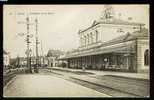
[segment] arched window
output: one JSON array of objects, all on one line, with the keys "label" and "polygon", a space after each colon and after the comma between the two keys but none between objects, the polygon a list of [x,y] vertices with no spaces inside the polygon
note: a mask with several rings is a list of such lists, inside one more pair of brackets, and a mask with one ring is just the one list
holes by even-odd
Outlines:
[{"label": "arched window", "polygon": [[86,40],[87,41],[86,39],[88,38],[85,36],[84,37],[84,43],[85,47],[87,44]]},{"label": "arched window", "polygon": [[87,36],[87,44],[90,44],[90,37],[88,33]]},{"label": "arched window", "polygon": [[147,48],[144,53],[144,65],[149,65],[149,50]]},{"label": "arched window", "polygon": [[90,35],[91,39],[91,43],[93,43],[93,35],[91,31]]},{"label": "arched window", "polygon": [[96,29],[95,33],[96,31],[96,42],[98,42],[98,31]]},{"label": "arched window", "polygon": [[80,46],[83,46],[83,39],[84,38],[80,37]]}]

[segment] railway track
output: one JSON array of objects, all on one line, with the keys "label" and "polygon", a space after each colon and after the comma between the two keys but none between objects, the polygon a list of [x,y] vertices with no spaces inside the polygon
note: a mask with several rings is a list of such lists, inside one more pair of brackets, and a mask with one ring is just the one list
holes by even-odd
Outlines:
[{"label": "railway track", "polygon": [[[137,93],[135,93],[127,91],[120,89],[114,88],[104,85],[98,84],[94,82],[88,81],[83,79],[77,78],[71,75],[72,73],[67,72],[66,74],[66,72],[62,72],[57,70],[56,71],[54,70],[45,70],[51,73],[49,74],[56,75],[58,77],[62,78],[66,80],[71,81],[73,82],[81,85],[95,90],[99,92],[104,93],[111,96],[116,97],[143,97]],[[114,82],[115,79],[113,79],[112,82]],[[96,77],[95,79],[97,79]],[[111,79],[109,80],[111,81]]]}]

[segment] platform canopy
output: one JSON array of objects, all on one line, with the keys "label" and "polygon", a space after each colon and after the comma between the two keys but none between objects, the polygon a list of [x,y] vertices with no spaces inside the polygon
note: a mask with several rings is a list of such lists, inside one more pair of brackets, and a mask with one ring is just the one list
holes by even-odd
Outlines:
[{"label": "platform canopy", "polygon": [[95,48],[88,50],[80,51],[68,54],[65,56],[59,59],[63,60],[62,59],[74,58],[86,56],[97,55],[102,54],[115,53],[120,54],[118,53],[123,54],[131,54],[135,53],[135,48],[133,47],[132,46],[134,42],[130,41],[132,42],[126,43],[120,43],[122,44],[108,46]]}]

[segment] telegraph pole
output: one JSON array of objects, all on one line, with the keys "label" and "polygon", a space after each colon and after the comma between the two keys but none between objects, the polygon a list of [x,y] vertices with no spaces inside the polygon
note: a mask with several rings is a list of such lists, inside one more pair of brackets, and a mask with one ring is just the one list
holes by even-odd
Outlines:
[{"label": "telegraph pole", "polygon": [[43,66],[44,64],[44,58],[45,60],[44,55],[42,45],[42,39],[41,41],[41,50],[43,61]]},{"label": "telegraph pole", "polygon": [[30,25],[29,21],[29,17],[26,18],[27,24],[26,22],[27,26],[27,34],[26,38],[27,46],[27,53],[26,51],[27,55],[27,67],[29,68],[29,72],[32,73],[31,67],[30,64],[30,49],[29,44],[31,43],[29,37],[30,39],[29,29],[29,25]]},{"label": "telegraph pole", "polygon": [[26,53],[27,57],[26,61],[27,59],[27,68],[29,69],[28,72],[31,73],[32,73],[30,61],[30,54],[31,52],[29,44],[32,43],[30,41],[30,37],[32,36],[29,36],[33,34],[30,34],[29,29],[30,24],[29,19],[29,17],[26,17],[26,22],[17,22],[20,24],[26,24],[27,28],[27,32],[22,34],[17,34],[21,36],[27,35],[26,36],[26,41],[27,49],[25,53]]},{"label": "telegraph pole", "polygon": [[38,21],[36,17],[35,21],[36,27],[36,63],[35,72],[38,73],[38,67],[39,61],[38,48],[39,41],[38,40]]},{"label": "telegraph pole", "polygon": [[26,61],[27,59],[27,68],[29,69],[28,72],[31,73],[32,73],[31,63],[30,60],[31,60],[30,57],[32,56],[30,56],[32,52],[30,48],[30,42],[31,44],[30,39],[30,38],[34,36],[31,34],[30,35],[29,28],[30,30],[30,25],[33,25],[33,23],[30,23],[29,17],[26,17],[26,22],[18,22],[18,24],[26,24],[27,28],[27,32],[26,33],[18,34],[18,35],[22,36],[26,35],[26,41],[27,49],[25,53],[26,53],[27,57]]}]

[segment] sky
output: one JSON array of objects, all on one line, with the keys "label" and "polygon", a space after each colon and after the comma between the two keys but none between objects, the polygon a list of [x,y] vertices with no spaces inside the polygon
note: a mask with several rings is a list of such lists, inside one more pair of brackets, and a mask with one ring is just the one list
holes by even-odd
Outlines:
[{"label": "sky", "polygon": [[[93,5],[87,4],[89,5],[4,5],[3,8],[3,49],[10,53],[11,58],[17,57],[18,56],[22,56],[22,57],[26,56],[25,54],[26,48],[25,35],[22,36],[18,34],[25,33],[26,33],[26,24],[23,23],[26,22],[26,18],[28,15],[30,19],[30,23],[34,23],[34,21],[37,17],[38,21],[38,33],[40,43],[39,46],[39,55],[46,54],[47,54],[48,50],[51,49],[66,51],[77,48],[79,45],[79,39],[78,32],[80,29],[82,30],[90,26],[94,20],[98,20],[100,18],[101,14],[101,13],[104,9],[104,5]],[[145,27],[149,29],[149,5],[130,5],[126,4],[128,5],[111,5],[114,9],[117,18],[120,12],[121,13],[121,17],[120,18],[124,20],[128,20],[128,17],[133,17],[132,21],[135,22],[140,22],[145,24]],[[32,48],[32,55],[35,55],[35,25],[31,24],[33,25],[30,25],[30,34],[33,34],[33,38],[32,36],[31,41],[30,47]]]}]

